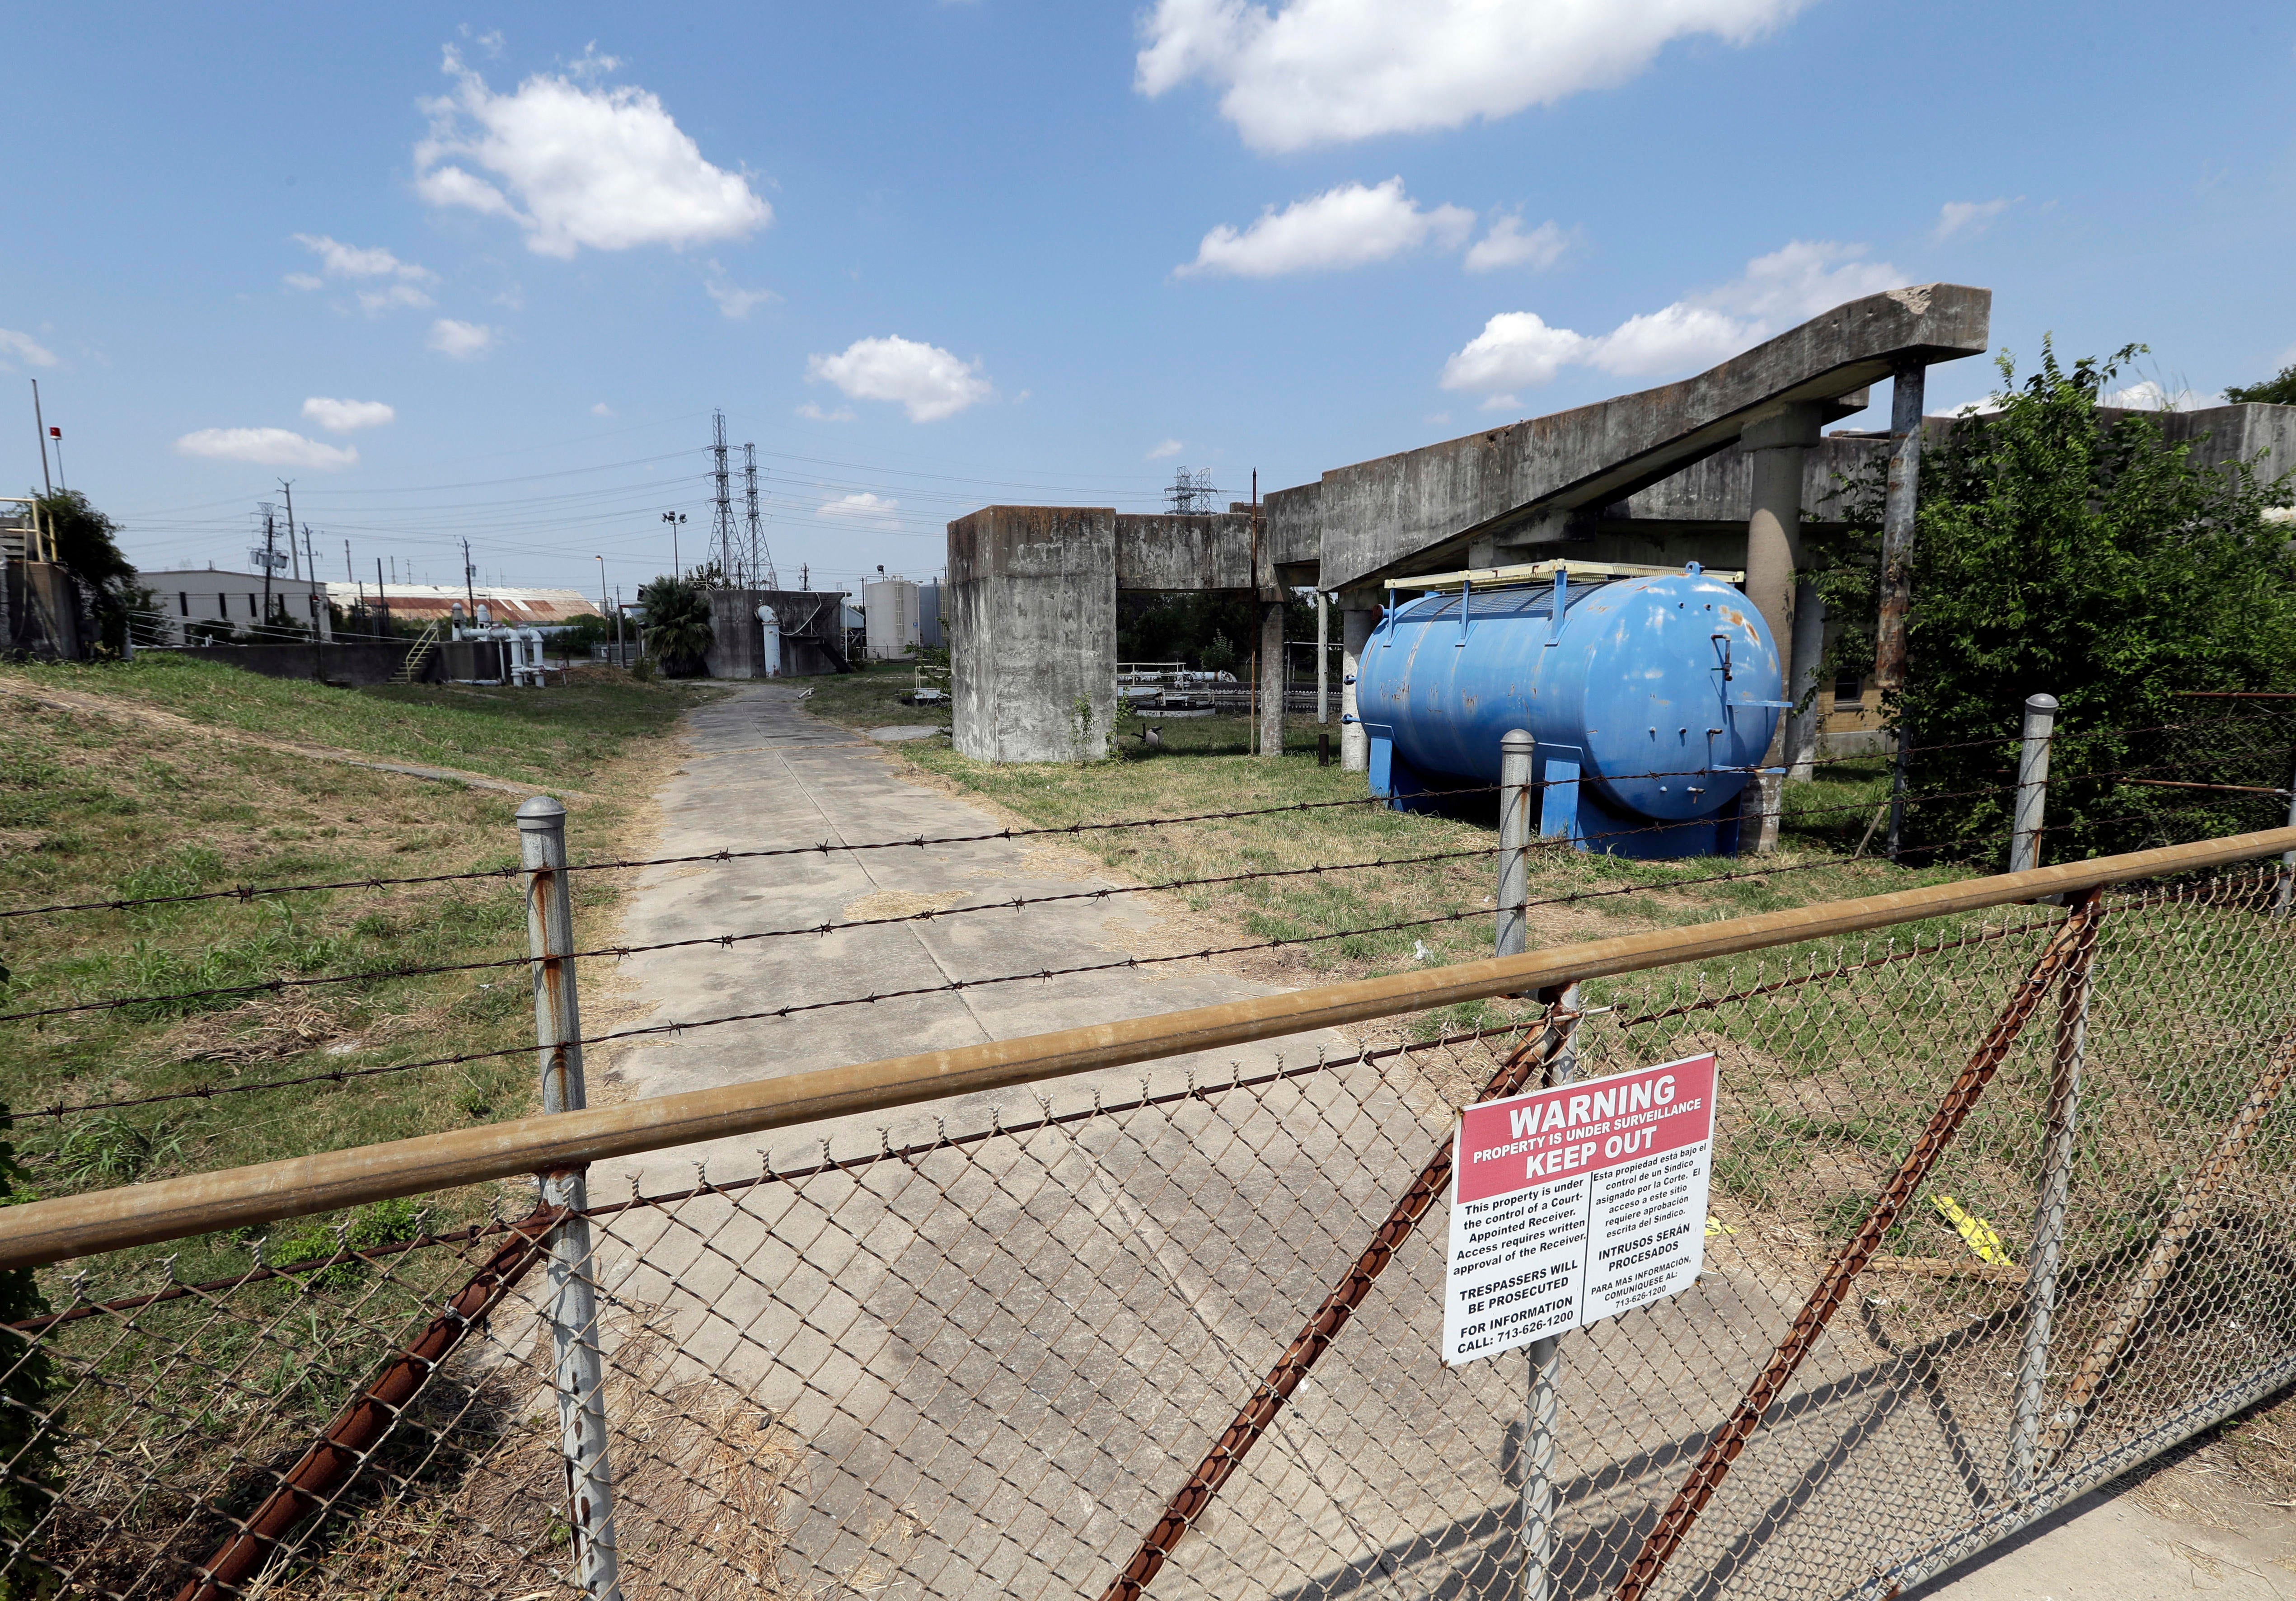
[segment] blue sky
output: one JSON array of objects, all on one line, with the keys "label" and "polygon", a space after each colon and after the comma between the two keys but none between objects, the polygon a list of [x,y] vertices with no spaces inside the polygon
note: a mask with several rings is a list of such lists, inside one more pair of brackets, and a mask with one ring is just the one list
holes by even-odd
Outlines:
[{"label": "blue sky", "polygon": [[[976,0],[751,6],[706,22],[630,6],[17,7],[10,21],[12,152],[0,168],[0,478],[39,481],[27,378],[37,377],[70,480],[122,521],[137,562],[243,565],[252,506],[289,477],[326,577],[374,563],[453,583],[465,537],[483,576],[517,582],[636,585],[669,564],[660,511],[683,509],[689,562],[709,521],[709,410],[759,451],[771,549],[786,582],[939,567],[946,520],[995,500],[1151,507],[1177,465],[1207,469],[1234,498],[1360,459],[1682,376],[1837,300],[1887,284],[1948,279],[1995,290],[1994,341],[2030,362],[2047,332],[2067,355],[2149,343],[2141,381],[2206,397],[2296,360],[2296,13],[2284,5],[1856,4],[1844,1],[1164,0],[1143,8]],[[1986,394],[1993,375],[1974,361],[1931,373],[1932,410]]]}]

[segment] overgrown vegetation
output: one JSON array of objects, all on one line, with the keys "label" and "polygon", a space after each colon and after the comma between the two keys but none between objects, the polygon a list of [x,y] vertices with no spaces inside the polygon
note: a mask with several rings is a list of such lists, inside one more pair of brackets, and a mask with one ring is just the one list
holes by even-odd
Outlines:
[{"label": "overgrown vegetation", "polygon": [[[1921,751],[1910,768],[1913,788],[1931,792],[1997,792],[2014,776],[2015,740],[2026,696],[2046,691],[2060,700],[2050,800],[2052,858],[2094,854],[2223,831],[2194,793],[2127,781],[2136,768],[2161,777],[2161,736],[2132,733],[2190,720],[2178,692],[2283,689],[2296,682],[2296,571],[2284,533],[2263,514],[2286,490],[2260,479],[2251,463],[2202,465],[2188,445],[2166,441],[2156,416],[2136,412],[2111,423],[2098,415],[2103,393],[2140,346],[2064,366],[2045,342],[2038,367],[2020,382],[2011,357],[2001,357],[2003,408],[1959,419],[1948,439],[1925,451],[1911,582],[1907,685],[1887,709]],[[1841,631],[1827,663],[1871,658],[1879,560],[1880,476],[1842,487],[1849,524],[1816,580]],[[1951,850],[1995,851],[2008,825],[2012,798],[1999,792],[1915,813],[1913,842]]]},{"label": "overgrown vegetation", "polygon": [[[348,692],[146,652],[131,664],[0,669],[0,907],[196,893],[246,883],[348,882],[514,866],[518,794],[400,776],[230,738],[234,731],[286,736],[387,759],[406,758],[560,787],[570,806],[570,848],[578,858],[615,850],[678,712],[713,689],[636,682],[603,669],[545,692],[430,686]],[[438,1069],[49,1119],[37,1109],[328,1072],[513,1046],[531,1038],[527,973],[510,968],[170,1001],[0,1025],[0,1096],[18,1109],[14,1139],[34,1184],[52,1195],[286,1156],[518,1115],[531,1105],[531,1062],[516,1055]],[[20,1012],[117,997],[265,983],[275,979],[522,956],[525,916],[515,879],[477,880],[16,918],[0,925],[0,1011]],[[217,1236],[180,1247],[185,1277],[209,1277],[247,1260],[248,1242]],[[594,930],[619,893],[610,874],[576,876],[577,919]],[[216,728],[208,742],[177,718]]]},{"label": "overgrown vegetation", "polygon": [[701,672],[705,654],[714,639],[707,588],[692,576],[685,579],[665,576],[653,579],[640,590],[639,598],[645,616],[644,635],[646,653],[659,663],[662,671],[673,677]]}]

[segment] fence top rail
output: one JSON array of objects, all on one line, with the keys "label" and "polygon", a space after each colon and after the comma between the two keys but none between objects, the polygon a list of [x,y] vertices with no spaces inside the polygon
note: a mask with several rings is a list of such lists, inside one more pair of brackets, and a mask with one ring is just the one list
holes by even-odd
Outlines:
[{"label": "fence top rail", "polygon": [[599,1161],[873,1112],[1507,994],[1980,910],[2147,878],[2215,868],[2296,850],[2296,826],[1630,935],[1029,1036],[514,1121],[0,1208],[0,1270],[22,1267]]}]

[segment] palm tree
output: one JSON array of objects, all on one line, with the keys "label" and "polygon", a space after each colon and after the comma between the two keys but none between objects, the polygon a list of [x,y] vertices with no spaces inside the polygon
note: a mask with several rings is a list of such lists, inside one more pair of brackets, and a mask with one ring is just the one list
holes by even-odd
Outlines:
[{"label": "palm tree", "polygon": [[663,575],[641,588],[638,595],[644,612],[644,636],[647,651],[660,661],[663,671],[669,676],[687,675],[701,670],[705,653],[714,641],[708,595],[700,586],[675,577]]}]

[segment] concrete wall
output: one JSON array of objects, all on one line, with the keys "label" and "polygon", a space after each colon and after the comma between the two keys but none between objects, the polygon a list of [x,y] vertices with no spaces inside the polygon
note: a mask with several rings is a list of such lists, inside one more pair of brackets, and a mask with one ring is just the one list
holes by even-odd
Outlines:
[{"label": "concrete wall", "polygon": [[1251,530],[1250,514],[1226,513],[1192,514],[1114,514],[1118,588],[1127,590],[1159,591],[1245,590],[1250,587]]},{"label": "concrete wall", "polygon": [[771,604],[782,627],[783,676],[820,676],[842,670],[839,622],[843,598],[842,593],[749,589],[709,590],[714,642],[703,659],[706,673],[713,678],[748,679],[758,677],[762,668],[762,628],[756,614],[759,605]]},{"label": "concrete wall", "polygon": [[1095,759],[1105,755],[1115,707],[1116,599],[1118,588],[1118,517],[1107,508],[991,506],[948,524],[948,579],[955,749],[972,759],[1001,762]]},{"label": "concrete wall", "polygon": [[5,619],[4,649],[40,659],[78,660],[88,655],[95,641],[81,604],[77,585],[66,569],[49,562],[0,561],[0,596],[4,596]]},{"label": "concrete wall", "polygon": [[[181,650],[173,653],[187,659],[210,661],[268,677],[296,679],[321,679],[330,684],[365,686],[390,682],[404,663],[414,642],[345,642],[340,640],[315,646],[309,644],[278,644],[212,646]],[[441,682],[445,668],[444,655],[434,650],[419,676],[423,682]]]}]

